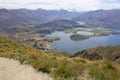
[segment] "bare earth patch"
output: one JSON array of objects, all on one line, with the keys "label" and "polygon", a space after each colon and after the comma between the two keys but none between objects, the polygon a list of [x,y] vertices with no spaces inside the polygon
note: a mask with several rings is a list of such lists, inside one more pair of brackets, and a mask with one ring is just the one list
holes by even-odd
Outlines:
[{"label": "bare earth patch", "polygon": [[17,61],[12,59],[4,58],[0,58],[0,80],[52,80],[54,79],[50,78],[48,74],[43,74],[45,73],[35,71],[33,68],[33,67],[26,65],[22,65]]}]

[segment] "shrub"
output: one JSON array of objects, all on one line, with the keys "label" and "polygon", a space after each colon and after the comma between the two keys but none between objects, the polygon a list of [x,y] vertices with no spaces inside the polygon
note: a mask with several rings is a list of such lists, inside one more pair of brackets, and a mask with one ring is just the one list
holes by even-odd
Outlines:
[{"label": "shrub", "polygon": [[58,67],[56,70],[57,75],[59,75],[61,77],[68,78],[73,76],[73,74],[71,70],[70,66],[67,65],[67,63],[63,63],[59,66]]},{"label": "shrub", "polygon": [[38,71],[41,71],[45,73],[50,73],[51,71],[51,64],[43,64],[39,67]]}]

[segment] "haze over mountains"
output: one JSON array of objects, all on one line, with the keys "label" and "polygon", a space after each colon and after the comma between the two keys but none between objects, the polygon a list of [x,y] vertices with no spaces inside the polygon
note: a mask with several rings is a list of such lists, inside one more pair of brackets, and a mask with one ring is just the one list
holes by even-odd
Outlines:
[{"label": "haze over mountains", "polygon": [[100,27],[113,28],[114,29],[115,28],[119,28],[120,24],[120,9],[115,9],[113,10],[100,10],[87,12],[78,16],[75,18],[73,18],[73,20],[86,22],[87,25],[91,27]]},{"label": "haze over mountains", "polygon": [[23,9],[10,9],[12,10],[4,9],[0,9],[0,28],[7,27],[18,24],[39,24],[48,22],[52,22],[52,21],[64,19],[69,20],[75,21],[84,22],[86,27],[98,27],[115,28],[119,28],[120,24],[120,11],[119,9],[109,10],[99,10],[95,11],[81,12],[72,11],[62,10],[49,10],[39,9],[35,10]]},{"label": "haze over mountains", "polygon": [[12,25],[21,24],[30,24],[35,23],[33,24],[38,23],[42,23],[55,20],[62,19],[69,19],[77,16],[78,15],[80,14],[77,12],[71,12],[64,10],[58,10],[60,11],[56,10],[47,10],[39,9],[35,10],[21,9],[16,9],[10,10],[4,9],[0,9],[0,27],[8,27]]}]

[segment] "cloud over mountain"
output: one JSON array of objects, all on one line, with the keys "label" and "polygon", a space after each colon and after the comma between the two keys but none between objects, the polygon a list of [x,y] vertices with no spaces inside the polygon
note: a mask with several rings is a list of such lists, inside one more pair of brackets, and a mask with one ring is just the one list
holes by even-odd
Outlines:
[{"label": "cloud over mountain", "polygon": [[9,0],[1,0],[0,3],[0,8],[11,8],[9,9],[18,8],[22,8],[35,9],[39,8],[48,9],[64,9],[75,10],[73,9],[78,10],[83,10],[83,11],[87,10],[91,10],[104,9],[119,8],[120,8],[120,1],[118,0],[74,0],[76,1],[70,0],[11,0],[13,1]]}]

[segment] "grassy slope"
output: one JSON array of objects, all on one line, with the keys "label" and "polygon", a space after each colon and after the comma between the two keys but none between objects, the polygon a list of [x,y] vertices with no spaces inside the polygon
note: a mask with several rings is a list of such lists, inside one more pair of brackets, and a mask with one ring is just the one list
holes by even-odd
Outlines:
[{"label": "grassy slope", "polygon": [[110,62],[101,60],[102,61],[90,61],[80,58],[70,58],[62,56],[58,57],[54,56],[51,52],[51,54],[48,54],[44,52],[40,51],[25,45],[23,45],[17,42],[13,41],[10,40],[2,37],[0,37],[0,56],[3,57],[12,58],[18,60],[23,64],[28,64],[33,66],[36,70],[41,71],[47,73],[48,73],[57,80],[81,80],[85,78],[87,80],[91,80],[89,79],[96,80],[119,80],[120,78],[119,73],[120,75],[120,65],[115,63]]},{"label": "grassy slope", "polygon": [[[85,53],[89,55],[97,54],[103,58],[104,59],[110,60],[113,61],[120,63],[120,46],[109,46],[105,47],[100,47],[89,49],[87,49],[83,51],[78,52],[74,55],[79,56],[85,54]],[[80,57],[87,58],[87,56],[85,57],[86,56],[82,56]],[[91,57],[94,58],[96,57]]]}]

